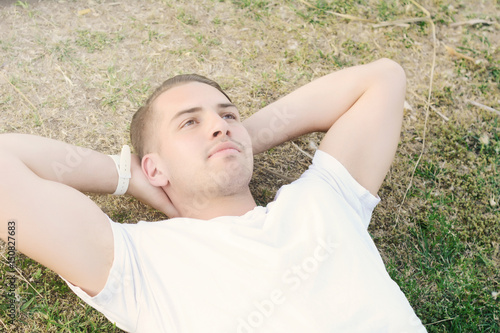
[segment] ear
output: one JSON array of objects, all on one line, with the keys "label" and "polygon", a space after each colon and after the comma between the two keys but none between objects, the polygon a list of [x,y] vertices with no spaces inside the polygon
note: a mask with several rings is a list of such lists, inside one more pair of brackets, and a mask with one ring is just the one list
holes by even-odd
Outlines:
[{"label": "ear", "polygon": [[151,185],[158,187],[162,187],[167,185],[169,181],[168,175],[166,171],[166,168],[162,162],[161,158],[155,153],[150,153],[143,156],[141,164],[142,169],[145,175],[149,181]]}]

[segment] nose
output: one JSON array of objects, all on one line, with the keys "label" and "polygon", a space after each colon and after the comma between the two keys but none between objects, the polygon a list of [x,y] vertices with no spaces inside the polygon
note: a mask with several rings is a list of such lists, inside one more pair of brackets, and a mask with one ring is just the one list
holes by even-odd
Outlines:
[{"label": "nose", "polygon": [[214,112],[211,116],[210,127],[210,132],[212,137],[215,138],[224,137],[229,135],[229,125],[226,120],[223,119],[218,113]]}]

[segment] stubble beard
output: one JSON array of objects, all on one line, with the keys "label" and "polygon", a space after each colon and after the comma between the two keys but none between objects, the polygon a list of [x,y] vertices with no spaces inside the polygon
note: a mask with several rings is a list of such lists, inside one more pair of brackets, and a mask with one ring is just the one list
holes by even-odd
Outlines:
[{"label": "stubble beard", "polygon": [[197,186],[192,187],[190,195],[191,199],[190,210],[193,212],[199,212],[205,210],[215,200],[219,198],[234,196],[248,192],[248,185],[252,176],[253,168],[253,159],[242,161],[239,159],[228,156],[226,161],[221,161],[224,165],[218,169],[209,171],[199,181]]},{"label": "stubble beard", "polygon": [[207,189],[212,192],[214,197],[222,197],[235,195],[247,189],[252,175],[253,167],[253,160],[250,162],[242,163],[235,158],[224,162],[228,164],[223,169],[214,171],[208,175],[209,180],[207,185]]}]

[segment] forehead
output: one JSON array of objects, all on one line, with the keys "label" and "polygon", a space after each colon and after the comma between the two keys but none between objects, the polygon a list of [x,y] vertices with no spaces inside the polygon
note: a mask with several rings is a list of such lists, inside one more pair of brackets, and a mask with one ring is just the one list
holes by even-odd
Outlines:
[{"label": "forehead", "polygon": [[217,89],[207,84],[199,82],[188,82],[171,88],[161,94],[155,101],[153,105],[156,113],[160,114],[167,119],[171,119],[177,112],[188,109],[198,107],[204,108],[213,106],[222,103],[229,103],[229,101],[225,95]]}]

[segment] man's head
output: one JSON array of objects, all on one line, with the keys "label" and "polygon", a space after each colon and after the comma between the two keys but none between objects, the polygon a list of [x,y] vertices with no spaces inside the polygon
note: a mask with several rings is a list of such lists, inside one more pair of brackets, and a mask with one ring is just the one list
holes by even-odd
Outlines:
[{"label": "man's head", "polygon": [[206,84],[215,88],[218,90],[230,101],[230,99],[217,82],[196,74],[186,74],[175,76],[165,81],[149,96],[144,105],[140,107],[133,117],[130,128],[130,139],[135,151],[141,159],[144,155],[153,151],[155,142],[155,134],[158,122],[158,116],[154,110],[154,104],[157,98],[164,92],[176,86],[191,82],[198,82]]},{"label": "man's head", "polygon": [[186,211],[182,206],[201,211],[217,199],[238,196],[242,193],[249,194],[248,185],[253,171],[253,157],[251,141],[247,131],[241,122],[238,110],[217,83],[197,75],[183,75],[165,81],[152,95],[134,117],[131,128],[132,143],[142,158],[142,169],[152,185],[163,188],[179,211]]}]

